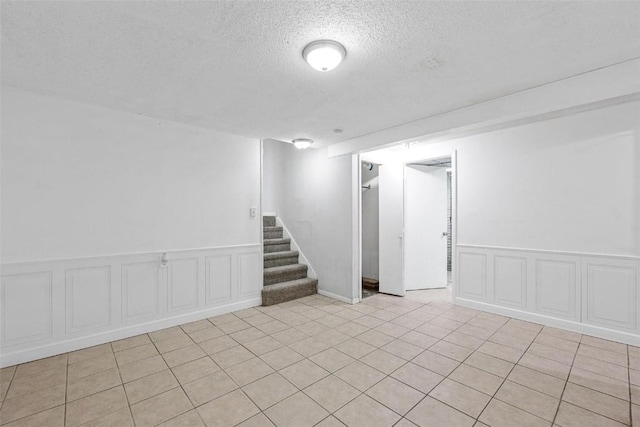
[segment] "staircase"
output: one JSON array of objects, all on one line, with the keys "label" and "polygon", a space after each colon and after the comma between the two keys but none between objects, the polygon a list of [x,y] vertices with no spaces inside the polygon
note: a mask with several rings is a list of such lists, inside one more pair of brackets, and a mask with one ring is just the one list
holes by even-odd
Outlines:
[{"label": "staircase", "polygon": [[267,306],[277,304],[317,293],[317,280],[307,277],[307,266],[298,262],[298,251],[292,251],[290,245],[292,241],[288,238],[283,238],[283,228],[276,226],[276,220],[274,216],[263,216],[264,267],[264,284],[262,292],[262,305]]}]

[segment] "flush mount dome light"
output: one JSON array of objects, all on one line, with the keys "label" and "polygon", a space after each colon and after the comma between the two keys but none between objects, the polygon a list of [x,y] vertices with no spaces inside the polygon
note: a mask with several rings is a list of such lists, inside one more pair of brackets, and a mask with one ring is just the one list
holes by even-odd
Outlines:
[{"label": "flush mount dome light", "polygon": [[299,139],[294,139],[292,142],[296,148],[301,149],[301,150],[309,148],[313,142],[313,140],[304,138],[297,138]]},{"label": "flush mount dome light", "polygon": [[340,43],[330,40],[320,40],[309,43],[303,50],[303,57],[309,64],[313,68],[322,72],[327,72],[336,68],[346,56],[346,50]]}]

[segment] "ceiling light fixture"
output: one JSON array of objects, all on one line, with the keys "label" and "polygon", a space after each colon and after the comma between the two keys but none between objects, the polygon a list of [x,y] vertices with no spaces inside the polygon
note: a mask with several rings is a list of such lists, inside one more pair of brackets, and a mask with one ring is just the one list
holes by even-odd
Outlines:
[{"label": "ceiling light fixture", "polygon": [[330,40],[320,40],[309,43],[304,49],[302,53],[303,57],[309,64],[313,68],[322,72],[327,72],[336,68],[343,60],[346,56],[346,50],[340,43]]},{"label": "ceiling light fixture", "polygon": [[292,140],[292,142],[297,149],[303,150],[309,148],[313,142],[313,140],[304,138],[300,138]]}]

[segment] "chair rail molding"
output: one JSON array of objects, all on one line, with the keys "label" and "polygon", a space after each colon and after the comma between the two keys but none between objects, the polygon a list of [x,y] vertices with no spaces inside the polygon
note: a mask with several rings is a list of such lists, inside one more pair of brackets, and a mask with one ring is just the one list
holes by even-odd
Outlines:
[{"label": "chair rail molding", "polygon": [[254,306],[261,305],[262,273],[262,245],[257,244],[116,255],[20,262],[3,264],[0,285],[0,368],[133,336]]},{"label": "chair rail molding", "polygon": [[454,301],[458,304],[503,315],[634,345],[640,345],[640,256],[571,252],[462,244],[457,244],[456,253],[459,260],[456,275],[458,282],[454,284]]}]

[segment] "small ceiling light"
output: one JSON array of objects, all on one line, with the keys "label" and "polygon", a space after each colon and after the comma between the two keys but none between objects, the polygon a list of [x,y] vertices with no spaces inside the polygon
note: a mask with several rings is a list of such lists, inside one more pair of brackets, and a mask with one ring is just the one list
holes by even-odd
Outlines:
[{"label": "small ceiling light", "polygon": [[303,150],[309,148],[313,142],[313,140],[304,138],[297,138],[299,139],[294,139],[292,142],[297,149]]},{"label": "small ceiling light", "polygon": [[319,40],[310,43],[302,50],[303,57],[309,64],[313,68],[322,72],[327,72],[336,68],[343,60],[346,56],[346,50],[340,43],[330,40]]}]

